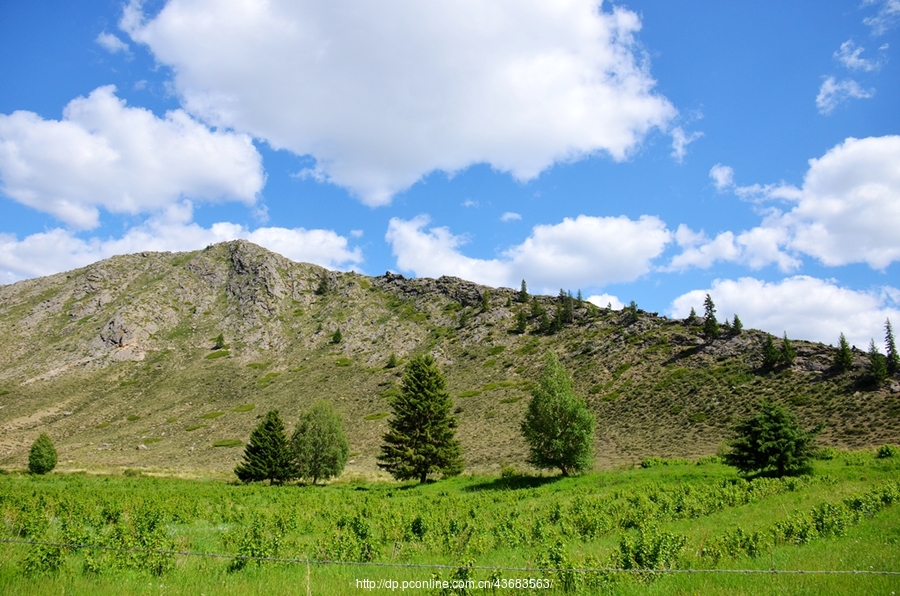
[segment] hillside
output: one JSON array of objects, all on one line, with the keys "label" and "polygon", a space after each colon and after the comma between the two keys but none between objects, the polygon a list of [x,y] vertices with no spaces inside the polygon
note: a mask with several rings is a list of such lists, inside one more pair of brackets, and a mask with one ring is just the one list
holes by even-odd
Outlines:
[{"label": "hillside", "polygon": [[[597,415],[596,450],[598,466],[632,462],[647,456],[697,457],[715,452],[736,417],[744,415],[761,396],[791,403],[805,423],[826,422],[821,443],[853,448],[900,442],[900,387],[895,383],[873,392],[860,383],[865,357],[857,352],[854,370],[837,376],[831,369],[832,347],[795,340],[798,357],[791,367],[760,373],[762,332],[747,330],[706,343],[699,325],[640,312],[635,322],[625,313],[576,303],[571,321],[553,334],[537,333],[538,317],[530,318],[526,333],[515,333],[517,311],[533,312],[531,304],[518,304],[514,289],[488,288],[456,278],[409,279],[393,274],[376,277],[330,271],[313,265],[296,263],[247,242],[235,241],[188,253],[145,253],[115,257],[78,270],[0,287],[0,467],[24,467],[28,447],[40,432],[47,432],[58,446],[61,469],[147,468],[185,474],[228,473],[240,458],[241,448],[213,446],[216,441],[246,440],[261,414],[278,407],[290,428],[303,408],[318,398],[331,399],[343,415],[353,455],[347,473],[372,476],[392,392],[396,390],[405,359],[424,350],[434,354],[447,377],[459,417],[459,433],[468,469],[495,470],[506,463],[522,467],[526,450],[517,430],[544,351],[554,348]],[[537,300],[551,317],[561,302],[544,295]],[[384,368],[392,352],[401,362],[397,369]],[[222,334],[228,347],[214,351],[217,335]],[[338,328],[342,341],[332,342]]]}]

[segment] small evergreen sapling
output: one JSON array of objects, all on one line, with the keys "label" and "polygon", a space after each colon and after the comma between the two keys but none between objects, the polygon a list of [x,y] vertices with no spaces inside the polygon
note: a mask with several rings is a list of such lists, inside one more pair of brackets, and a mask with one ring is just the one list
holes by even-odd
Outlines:
[{"label": "small evergreen sapling", "polygon": [[297,477],[297,472],[285,432],[284,424],[277,410],[270,410],[250,436],[250,440],[245,449],[242,463],[235,468],[235,473],[242,482],[253,482],[267,480],[272,484],[279,484]]},{"label": "small evergreen sapling", "polygon": [[766,338],[762,348],[763,364],[763,368],[767,370],[771,370],[777,365],[780,360],[780,354],[774,343],[773,338],[771,334],[766,333]]},{"label": "small evergreen sapling", "polygon": [[738,422],[734,429],[735,435],[729,444],[730,450],[724,458],[726,464],[735,467],[743,474],[758,472],[770,472],[779,477],[805,470],[815,451],[813,441],[816,435],[821,431],[822,425],[808,431],[802,428],[793,413],[770,401],[763,401],[754,415]]},{"label": "small evergreen sapling", "polygon": [[900,355],[897,350],[895,339],[894,337],[890,320],[886,318],[885,327],[885,336],[886,362],[887,374],[893,376],[900,370]]},{"label": "small evergreen sapling", "polygon": [[733,332],[737,335],[742,334],[743,326],[742,322],[736,313],[735,313],[732,325]]},{"label": "small evergreen sapling", "polygon": [[879,352],[873,340],[871,340],[868,353],[869,357],[869,381],[874,387],[879,388],[883,385],[887,378],[887,358]]},{"label": "small evergreen sapling", "polygon": [[720,331],[718,322],[715,316],[715,306],[711,296],[707,294],[704,301],[705,317],[703,328],[704,337],[709,340],[719,337]]},{"label": "small evergreen sapling", "polygon": [[341,331],[339,327],[333,334],[331,338],[331,343],[334,344],[338,344],[342,342],[343,336]]},{"label": "small evergreen sapling", "polygon": [[796,357],[796,351],[793,347],[785,332],[783,338],[779,354],[780,361],[789,366],[793,365]]},{"label": "small evergreen sapling", "polygon": [[56,466],[58,457],[57,452],[50,438],[47,434],[42,433],[35,441],[30,448],[28,464],[29,470],[32,474],[41,475],[45,474],[53,470]]},{"label": "small evergreen sapling", "polygon": [[527,303],[529,296],[528,294],[526,281],[523,278],[519,292],[517,294],[517,301],[520,303]]}]

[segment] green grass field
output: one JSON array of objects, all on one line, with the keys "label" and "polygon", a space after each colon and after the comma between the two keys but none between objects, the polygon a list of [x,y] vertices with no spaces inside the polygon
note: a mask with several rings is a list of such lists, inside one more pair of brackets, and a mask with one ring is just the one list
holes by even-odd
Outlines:
[{"label": "green grass field", "polygon": [[[467,579],[502,581],[532,578],[553,583],[552,589],[407,589],[406,593],[439,594],[467,593],[702,594],[889,594],[900,590],[900,575],[774,575],[770,574],[570,572],[570,568],[813,570],[865,570],[900,571],[900,457],[877,458],[873,452],[855,452],[816,462],[812,475],[785,479],[758,478],[747,482],[709,457],[704,463],[652,460],[647,467],[600,472],[574,478],[519,476],[506,471],[505,477],[461,477],[425,485],[386,483],[341,482],[322,487],[238,485],[212,480],[52,474],[44,477],[10,474],[0,476],[0,539],[102,545],[109,551],[0,543],[0,593],[11,594],[343,594],[393,591],[387,588],[364,589],[361,580],[395,580],[400,593],[403,581]],[[173,555],[144,549],[248,556],[249,560]],[[257,562],[251,557],[296,558],[359,564]],[[374,562],[423,567],[378,566]]]}]

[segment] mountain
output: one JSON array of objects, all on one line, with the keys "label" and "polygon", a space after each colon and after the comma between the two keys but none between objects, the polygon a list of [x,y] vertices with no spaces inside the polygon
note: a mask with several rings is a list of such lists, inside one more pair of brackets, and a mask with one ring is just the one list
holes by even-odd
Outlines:
[{"label": "mountain", "polygon": [[[540,309],[552,320],[567,302],[554,295],[519,304],[516,289],[490,288],[452,277],[413,279],[390,273],[380,277],[330,271],[314,265],[297,263],[242,240],[185,253],[144,253],[115,257],[77,270],[0,287],[0,467],[24,467],[31,442],[43,431],[51,435],[60,454],[60,468],[100,470],[143,468],[169,473],[202,474],[229,473],[242,455],[240,447],[265,411],[277,407],[291,429],[301,411],[316,399],[330,399],[343,416],[352,452],[348,475],[373,476],[389,405],[410,354],[432,352],[446,375],[459,419],[459,435],[468,469],[495,470],[508,463],[523,468],[526,450],[518,429],[545,350],[556,350],[597,417],[595,455],[599,466],[633,462],[648,456],[697,457],[715,453],[733,422],[766,396],[790,404],[807,426],[826,422],[821,442],[839,447],[860,447],[900,442],[900,386],[870,391],[863,383],[865,355],[856,351],[854,370],[840,375],[832,371],[833,347],[797,340],[794,365],[761,372],[763,332],[750,330],[706,342],[701,335],[702,321],[671,320],[653,313],[609,310],[575,300],[559,330],[539,333]],[[529,316],[526,333],[516,333],[517,314],[521,309]],[[392,353],[400,361],[398,368],[385,368]],[[220,334],[226,345],[215,350]]]}]

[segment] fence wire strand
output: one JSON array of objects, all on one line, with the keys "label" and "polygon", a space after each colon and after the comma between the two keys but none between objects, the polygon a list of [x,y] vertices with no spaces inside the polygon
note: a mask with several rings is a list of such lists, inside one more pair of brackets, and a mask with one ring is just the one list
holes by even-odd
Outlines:
[{"label": "fence wire strand", "polygon": [[200,557],[252,561],[310,565],[430,569],[453,570],[461,568],[484,571],[575,573],[675,574],[753,574],[776,575],[867,575],[900,576],[900,571],[873,570],[803,570],[781,569],[733,569],[721,568],[681,569],[672,568],[654,569],[589,568],[518,567],[384,562],[341,561],[322,559],[238,555],[223,553],[210,553],[162,549],[154,549],[40,541],[34,541],[18,539],[0,539],[0,543],[19,545],[46,546],[65,548],[73,550],[97,550],[130,553],[150,553],[189,557]]}]

